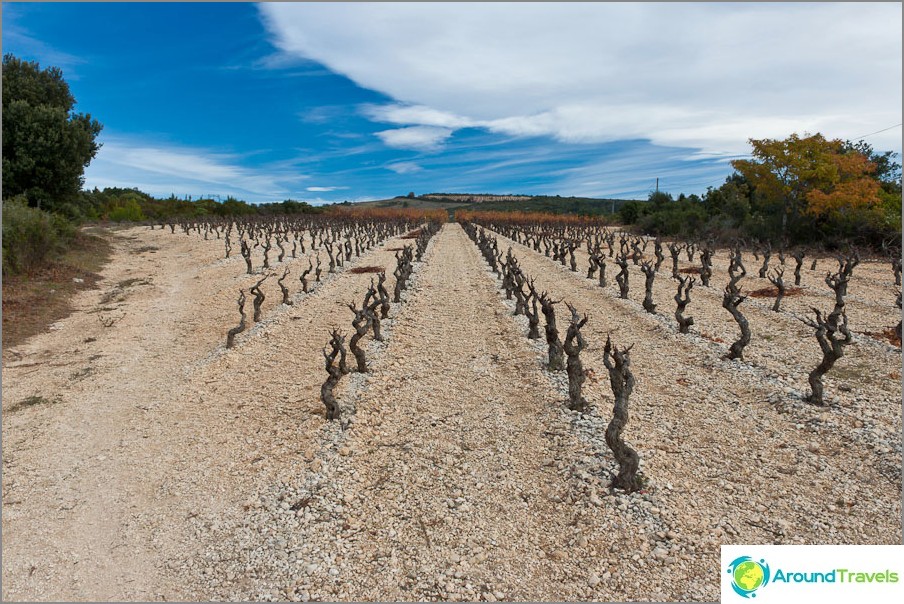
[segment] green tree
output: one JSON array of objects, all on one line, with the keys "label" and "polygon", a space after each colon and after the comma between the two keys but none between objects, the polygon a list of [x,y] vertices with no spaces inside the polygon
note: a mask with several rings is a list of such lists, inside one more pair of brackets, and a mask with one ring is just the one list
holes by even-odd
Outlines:
[{"label": "green tree", "polygon": [[654,210],[658,211],[674,201],[673,197],[668,193],[659,190],[649,193],[648,201],[651,203]]},{"label": "green tree", "polygon": [[30,206],[50,211],[60,211],[69,215],[78,214],[77,206],[85,168],[95,156],[100,146],[95,140],[103,126],[89,115],[72,111],[76,102],[59,68],[52,67],[42,70],[37,62],[24,61],[11,54],[5,54],[2,65],[2,125],[3,131],[2,158],[3,192],[5,196],[25,195]]}]

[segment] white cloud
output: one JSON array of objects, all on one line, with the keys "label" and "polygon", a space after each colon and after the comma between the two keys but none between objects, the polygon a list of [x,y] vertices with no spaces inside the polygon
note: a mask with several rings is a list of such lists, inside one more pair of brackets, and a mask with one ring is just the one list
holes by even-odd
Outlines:
[{"label": "white cloud", "polygon": [[348,189],[348,187],[340,186],[330,186],[326,187],[320,186],[310,186],[306,187],[306,191],[313,192],[332,192],[332,191]]},{"label": "white cloud", "polygon": [[[830,137],[851,138],[901,122],[901,4],[893,3],[359,3],[352,11],[345,3],[262,3],[259,8],[277,46],[286,54],[312,59],[368,88],[388,95],[395,103],[365,108],[364,114],[375,121],[404,126],[452,130],[473,126],[517,136],[548,136],[567,142],[592,142],[644,138],[659,144],[694,148],[713,155],[748,151],[747,138],[784,137],[792,132],[819,131]],[[378,134],[388,144],[410,148],[437,148],[448,135],[404,128]],[[876,148],[901,150],[901,130],[895,129],[868,139]]]},{"label": "white cloud", "polygon": [[153,195],[185,194],[202,195],[210,194],[231,195],[250,201],[271,201],[288,197],[307,176],[299,174],[290,162],[282,162],[251,168],[239,165],[240,156],[191,147],[156,144],[129,138],[102,136],[102,147],[85,172],[85,184],[86,188],[114,186],[136,187]]},{"label": "white cloud", "polygon": [[447,112],[441,111],[424,106],[408,106],[400,104],[392,104],[388,105],[363,105],[362,114],[375,121],[402,125],[413,124],[426,126],[457,129],[476,126],[480,123]]},{"label": "white cloud", "polygon": [[387,168],[399,174],[410,174],[422,171],[423,169],[421,166],[413,162],[397,162],[386,165]]},{"label": "white cloud", "polygon": [[428,151],[439,149],[444,141],[452,135],[452,129],[422,125],[382,131],[375,133],[386,145],[395,148]]}]

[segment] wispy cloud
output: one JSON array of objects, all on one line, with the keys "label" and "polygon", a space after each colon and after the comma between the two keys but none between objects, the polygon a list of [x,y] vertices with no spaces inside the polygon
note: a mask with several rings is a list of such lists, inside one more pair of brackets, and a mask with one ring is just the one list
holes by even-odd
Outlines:
[{"label": "wispy cloud", "polygon": [[374,121],[402,125],[416,124],[416,125],[454,129],[477,126],[479,122],[443,111],[424,106],[412,106],[395,104],[381,105],[366,104],[361,107],[362,114]]},{"label": "wispy cloud", "polygon": [[402,149],[410,149],[426,151],[438,150],[444,141],[450,137],[453,131],[452,129],[432,126],[411,126],[403,128],[380,131],[375,133],[387,146]]},{"label": "wispy cloud", "polygon": [[[455,130],[473,127],[520,137],[542,136],[565,142],[587,144],[639,138],[710,154],[746,152],[748,138],[783,137],[793,132],[820,131],[831,137],[851,138],[901,121],[901,79],[888,75],[901,73],[901,5],[897,3],[673,3],[482,3],[478,4],[362,3],[350,12],[345,5],[325,3],[263,3],[258,7],[276,45],[285,53],[317,60],[365,88],[381,92],[396,102],[362,109],[370,120],[402,126]],[[429,137],[422,131],[379,133],[386,143],[406,147],[405,138],[420,132],[422,148],[442,145],[446,135]],[[901,149],[900,131],[891,130],[870,140],[882,148]]]},{"label": "wispy cloud", "polygon": [[254,167],[243,164],[247,157],[208,149],[151,143],[133,138],[111,136],[103,138],[103,146],[84,174],[86,187],[125,186],[136,186],[153,194],[210,194],[233,195],[251,201],[275,200],[291,196],[298,191],[299,183],[309,178],[292,167],[292,162],[275,162]]},{"label": "wispy cloud", "polygon": [[12,46],[20,49],[18,53],[26,58],[36,58],[43,68],[54,66],[61,68],[67,80],[76,81],[80,79],[78,67],[87,63],[87,59],[63,51],[36,37],[18,22],[18,11],[23,8],[4,2],[2,9],[3,21],[3,44],[8,47]]},{"label": "wispy cloud", "polygon": [[309,186],[304,190],[311,192],[330,192],[338,190],[345,190],[349,188],[345,186]]},{"label": "wispy cloud", "polygon": [[413,162],[396,162],[387,165],[386,167],[390,170],[398,174],[411,174],[419,172],[423,170],[421,166]]}]

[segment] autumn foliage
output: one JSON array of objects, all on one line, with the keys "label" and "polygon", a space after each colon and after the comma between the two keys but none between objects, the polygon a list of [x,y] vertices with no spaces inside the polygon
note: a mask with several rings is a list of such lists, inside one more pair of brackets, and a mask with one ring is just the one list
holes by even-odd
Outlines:
[{"label": "autumn foliage", "polygon": [[842,140],[827,140],[820,134],[802,137],[794,134],[784,140],[764,139],[750,141],[753,159],[732,161],[732,165],[753,187],[760,197],[781,207],[783,231],[806,215],[816,218],[835,216],[847,212],[879,206],[881,186],[875,177],[876,165],[857,150],[846,149]]},{"label": "autumn foliage", "polygon": [[541,212],[478,211],[471,210],[455,210],[455,221],[472,222],[478,219],[492,223],[511,224],[536,224],[562,226],[601,226],[607,224],[605,219],[598,216],[594,217],[565,214],[556,214]]},{"label": "autumn foliage", "polygon": [[349,214],[359,218],[381,220],[402,219],[413,223],[430,222],[445,222],[449,219],[446,210],[431,210],[408,208],[386,208],[364,207],[357,208],[353,206],[349,207],[341,207],[335,206],[330,208],[330,212],[337,215]]}]

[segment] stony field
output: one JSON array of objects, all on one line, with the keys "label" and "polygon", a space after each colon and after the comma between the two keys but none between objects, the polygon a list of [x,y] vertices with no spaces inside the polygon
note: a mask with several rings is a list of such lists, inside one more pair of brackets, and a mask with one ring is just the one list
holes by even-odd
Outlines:
[{"label": "stony field", "polygon": [[[738,327],[721,305],[728,261],[726,249],[716,253],[712,288],[694,287],[688,313],[696,319],[689,335],[677,333],[669,257],[654,282],[655,315],[642,310],[643,274],[632,264],[630,299],[619,299],[612,266],[606,289],[587,277],[587,253],[578,251],[578,272],[496,234],[541,289],[587,313],[584,394],[594,407],[584,416],[566,409],[567,376],[545,370],[545,342],[528,340],[525,317],[515,317],[496,277],[459,224],[449,223],[432,239],[401,304],[393,304],[381,344],[368,339],[369,374],[348,374],[336,389],[347,419],[327,422],[319,392],[326,375],[322,350],[333,327],[351,332],[348,302],[362,298],[374,274],[349,271],[356,266],[385,266],[391,290],[398,238],[390,239],[323,280],[311,294],[298,293],[297,275],[308,259],[290,259],[294,305],[283,306],[274,280],[268,281],[262,320],[225,350],[226,331],[237,323],[235,292],[256,282],[239,255],[224,260],[221,241],[139,226],[114,233],[115,254],[97,290],[78,293],[76,313],[3,355],[2,595],[4,600],[365,600],[716,601],[719,596],[719,544],[796,543],[892,544],[901,542],[901,350],[879,334],[900,321],[890,265],[866,261],[854,270],[846,309],[855,339],[826,378],[827,408],[807,404],[807,374],[822,358],[812,329],[799,320],[814,306],[829,310],[833,299],[822,279],[836,262],[823,257],[814,271],[806,260],[801,291],[772,313],[771,298],[748,298],[742,305],[754,335],[743,362],[723,359]],[[612,413],[612,392],[601,356],[607,335],[630,351],[636,382],[624,439],[638,450],[648,489],[628,495],[607,488],[616,465],[602,437]],[[744,292],[768,287],[750,256]]]}]

